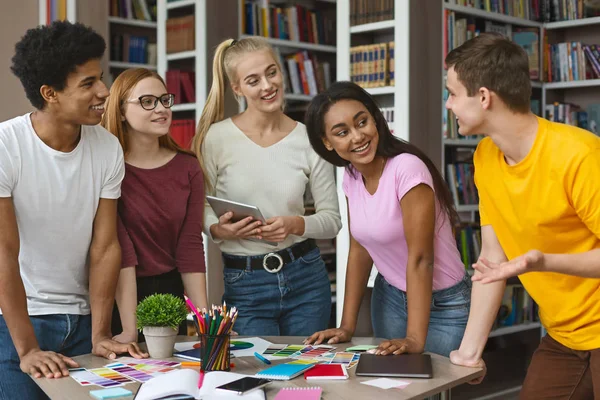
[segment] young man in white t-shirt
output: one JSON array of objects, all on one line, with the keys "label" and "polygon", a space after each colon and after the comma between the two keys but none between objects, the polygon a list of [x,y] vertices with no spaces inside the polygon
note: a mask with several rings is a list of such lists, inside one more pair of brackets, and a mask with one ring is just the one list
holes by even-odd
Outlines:
[{"label": "young man in white t-shirt", "polygon": [[123,153],[117,139],[98,125],[109,92],[103,82],[100,61],[106,46],[103,38],[91,29],[80,24],[56,22],[49,26],[30,29],[17,45],[11,70],[20,80],[35,111],[0,124],[0,399],[37,399],[46,397],[31,378],[58,378],[68,375],[68,368],[78,366],[70,357],[91,352],[109,358],[127,352],[136,357],[145,356],[135,344],[120,344],[111,339],[110,323],[121,253],[117,237],[117,202],[124,173]]}]

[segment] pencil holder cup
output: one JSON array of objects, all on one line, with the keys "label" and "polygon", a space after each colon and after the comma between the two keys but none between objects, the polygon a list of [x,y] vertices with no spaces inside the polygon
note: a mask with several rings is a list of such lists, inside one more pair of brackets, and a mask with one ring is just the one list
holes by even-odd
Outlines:
[{"label": "pencil holder cup", "polygon": [[228,334],[215,335],[205,334],[200,334],[200,348],[201,366],[204,371],[230,371],[230,335]]}]

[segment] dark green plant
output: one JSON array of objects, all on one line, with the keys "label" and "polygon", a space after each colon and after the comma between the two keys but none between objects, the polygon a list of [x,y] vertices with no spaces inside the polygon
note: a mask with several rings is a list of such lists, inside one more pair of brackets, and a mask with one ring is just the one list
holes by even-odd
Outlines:
[{"label": "dark green plant", "polygon": [[170,294],[153,294],[143,299],[138,305],[136,310],[137,328],[141,331],[145,326],[162,327],[167,326],[178,330],[180,324],[186,319],[188,313],[185,303],[182,299]]}]

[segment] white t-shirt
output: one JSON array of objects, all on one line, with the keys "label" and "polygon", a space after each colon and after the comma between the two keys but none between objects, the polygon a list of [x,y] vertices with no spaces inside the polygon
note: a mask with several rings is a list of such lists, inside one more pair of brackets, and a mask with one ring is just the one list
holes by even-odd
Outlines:
[{"label": "white t-shirt", "polygon": [[100,126],[82,126],[80,140],[75,149],[68,153],[56,151],[45,144],[36,134],[29,114],[0,123],[0,197],[12,197],[19,231],[20,245],[19,261],[21,277],[25,288],[29,315],[57,314],[62,313],[85,315],[90,313],[88,253],[92,237],[93,224],[100,198],[119,199],[121,182],[124,176],[124,164],[123,153],[117,138]]}]

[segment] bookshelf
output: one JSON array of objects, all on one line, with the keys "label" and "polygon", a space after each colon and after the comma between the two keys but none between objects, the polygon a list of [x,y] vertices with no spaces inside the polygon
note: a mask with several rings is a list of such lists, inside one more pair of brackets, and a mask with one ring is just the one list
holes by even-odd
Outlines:
[{"label": "bookshelf", "polygon": [[152,8],[152,2],[145,0],[128,0],[124,2],[109,2],[108,9],[108,34],[107,38],[109,61],[109,79],[111,83],[123,70],[131,68],[145,68],[151,70],[157,70],[157,49],[156,40],[157,33],[156,10]]}]

